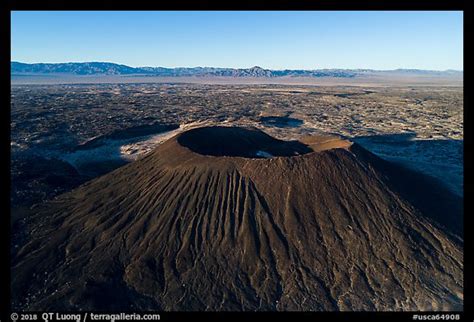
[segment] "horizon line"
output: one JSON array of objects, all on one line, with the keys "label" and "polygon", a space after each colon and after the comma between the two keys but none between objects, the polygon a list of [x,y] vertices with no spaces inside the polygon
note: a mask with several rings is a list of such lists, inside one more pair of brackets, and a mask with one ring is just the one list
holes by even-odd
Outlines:
[{"label": "horizon line", "polygon": [[198,65],[196,66],[175,66],[171,67],[161,66],[152,66],[148,65],[138,66],[133,66],[122,63],[118,63],[109,61],[77,61],[55,62],[24,62],[16,60],[11,60],[10,63],[19,63],[32,65],[37,64],[75,64],[98,63],[104,63],[111,64],[120,65],[133,68],[165,68],[169,69],[190,68],[205,68],[228,69],[241,69],[260,68],[266,70],[278,71],[291,70],[303,70],[307,71],[316,70],[361,70],[384,71],[409,70],[431,71],[438,72],[446,72],[448,71],[463,72],[463,69],[456,69],[452,68],[444,69],[429,69],[409,67],[401,67],[390,69],[386,69],[366,68],[362,67],[352,68],[328,67],[312,68],[270,68],[262,67],[258,65],[254,65],[250,67],[227,67],[205,66]]}]

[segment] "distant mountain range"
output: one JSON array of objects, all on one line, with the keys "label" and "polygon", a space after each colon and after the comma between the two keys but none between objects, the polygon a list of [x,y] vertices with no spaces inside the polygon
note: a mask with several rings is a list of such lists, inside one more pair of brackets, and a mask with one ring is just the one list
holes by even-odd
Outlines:
[{"label": "distant mountain range", "polygon": [[304,70],[275,70],[265,69],[258,66],[240,69],[230,68],[200,67],[182,67],[176,68],[154,67],[132,67],[119,64],[104,62],[64,63],[40,63],[30,64],[18,62],[11,62],[11,75],[40,74],[58,74],[81,75],[139,75],[169,77],[200,76],[198,77],[210,76],[233,77],[329,77],[347,78],[375,74],[392,74],[438,76],[462,76],[464,72],[453,70],[439,71],[410,69],[382,70],[360,69],[326,69]]}]

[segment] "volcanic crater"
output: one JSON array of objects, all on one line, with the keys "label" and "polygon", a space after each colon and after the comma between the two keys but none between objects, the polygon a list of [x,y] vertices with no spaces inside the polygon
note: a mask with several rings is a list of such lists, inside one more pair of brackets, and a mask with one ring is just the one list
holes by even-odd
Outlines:
[{"label": "volcanic crater", "polygon": [[298,141],[284,141],[276,139],[261,131],[253,128],[227,127],[217,127],[206,127],[189,130],[178,137],[177,142],[181,145],[188,148],[192,151],[199,154],[211,156],[222,156],[252,158],[259,158],[283,156],[286,157],[305,154],[315,151],[307,145]]},{"label": "volcanic crater", "polygon": [[358,145],[336,137],[306,137],[296,141],[280,141],[255,128],[207,127],[189,130],[169,139],[148,155],[98,178],[35,208],[21,229],[26,237],[12,252],[12,286],[13,308],[17,310],[106,310],[267,311],[281,310],[312,311],[431,310],[463,310],[462,200],[430,178],[381,159]]}]

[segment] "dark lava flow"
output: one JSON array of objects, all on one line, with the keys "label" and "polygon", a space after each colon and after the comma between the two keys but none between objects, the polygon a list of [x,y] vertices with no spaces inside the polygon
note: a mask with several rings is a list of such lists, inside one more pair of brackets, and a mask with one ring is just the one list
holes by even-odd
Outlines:
[{"label": "dark lava flow", "polygon": [[268,116],[264,117],[261,117],[260,120],[261,123],[267,126],[272,126],[280,128],[285,128],[298,127],[302,125],[303,121],[299,119],[289,117],[273,116]]}]

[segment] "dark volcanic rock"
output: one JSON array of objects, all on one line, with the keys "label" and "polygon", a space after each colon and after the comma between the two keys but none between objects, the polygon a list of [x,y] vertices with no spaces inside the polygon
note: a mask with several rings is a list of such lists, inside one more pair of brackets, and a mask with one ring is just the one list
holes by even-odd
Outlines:
[{"label": "dark volcanic rock", "polygon": [[260,117],[260,122],[265,125],[278,127],[280,128],[297,127],[301,126],[304,122],[302,120],[294,118],[289,117],[275,116],[263,116],[265,117]]},{"label": "dark volcanic rock", "polygon": [[15,163],[15,171],[11,170],[11,179],[12,183],[10,191],[11,207],[23,206],[27,206],[47,200],[58,194],[68,191],[88,180],[79,174],[73,166],[66,162],[55,158],[45,158],[34,154],[34,157],[30,156],[12,158],[12,163]]},{"label": "dark volcanic rock", "polygon": [[[18,310],[105,310],[119,307],[123,310],[424,310],[461,310],[463,303],[462,227],[448,223],[461,221],[462,208],[443,203],[445,196],[423,177],[414,176],[347,141],[314,137],[291,143],[276,140],[254,129],[206,128],[191,130],[169,140],[145,157],[94,180],[35,209],[28,223],[28,242],[21,247],[13,259],[12,280],[13,307]],[[281,155],[292,155],[295,145],[309,153],[291,157],[253,158],[245,152],[253,145],[279,150]],[[431,198],[433,212],[427,211],[426,202]],[[415,186],[418,191],[404,189]]]}]

